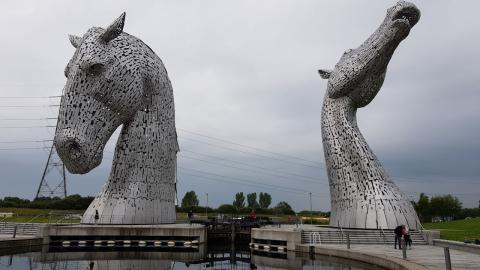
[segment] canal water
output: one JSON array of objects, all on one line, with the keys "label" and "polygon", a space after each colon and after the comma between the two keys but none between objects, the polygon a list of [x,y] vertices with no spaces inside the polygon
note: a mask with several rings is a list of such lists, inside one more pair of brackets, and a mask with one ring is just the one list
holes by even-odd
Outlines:
[{"label": "canal water", "polygon": [[55,249],[44,247],[39,250],[8,255],[0,255],[0,270],[26,270],[30,269],[39,270],[140,270],[203,269],[306,269],[329,270],[385,270],[382,268],[358,262],[338,258],[296,253],[269,252],[253,250],[247,247],[238,247],[233,249],[228,246],[214,246],[206,247],[202,245],[195,249],[184,250],[166,249],[162,250],[154,249],[131,249],[127,251],[123,251],[117,248],[104,248],[97,250],[86,250],[77,248]]}]

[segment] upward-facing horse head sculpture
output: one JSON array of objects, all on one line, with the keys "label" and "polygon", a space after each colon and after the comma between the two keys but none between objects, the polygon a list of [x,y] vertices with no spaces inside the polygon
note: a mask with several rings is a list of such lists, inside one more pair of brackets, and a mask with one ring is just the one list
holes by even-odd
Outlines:
[{"label": "upward-facing horse head sculpture", "polygon": [[369,104],[374,98],[382,86],[385,76],[387,66],[396,48],[408,35],[411,29],[418,21],[420,17],[420,12],[415,5],[404,1],[400,1],[388,10],[386,17],[380,26],[362,45],[355,49],[346,51],[336,65],[333,71],[320,70],[320,75],[328,81],[327,92],[324,99],[322,114],[322,132],[324,151],[330,185],[331,203],[331,210],[330,225],[351,228],[387,228],[391,229],[403,224],[415,229],[420,229],[420,223],[414,209],[407,196],[396,186],[364,139],[358,128],[356,120],[356,110]]},{"label": "upward-facing horse head sculpture", "polygon": [[176,155],[179,149],[176,136],[173,93],[166,69],[158,56],[138,38],[123,32],[125,12],[106,29],[96,27],[90,28],[83,37],[70,36],[70,41],[77,50],[65,69],[67,80],[60,106],[58,122],[54,141],[58,154],[70,172],[84,174],[101,164],[104,148],[106,143],[116,129],[123,124],[116,146],[109,179],[103,189],[96,197],[83,216],[82,223],[119,224],[150,224],[175,222],[176,168]]}]

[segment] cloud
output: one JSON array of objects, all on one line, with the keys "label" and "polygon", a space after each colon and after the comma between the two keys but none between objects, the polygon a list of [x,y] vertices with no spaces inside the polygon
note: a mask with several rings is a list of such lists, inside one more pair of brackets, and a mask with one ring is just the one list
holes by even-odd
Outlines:
[{"label": "cloud", "polygon": [[[331,2],[293,1],[187,1],[183,2],[155,1],[130,2],[126,1],[27,1],[1,2],[0,9],[7,10],[0,20],[2,27],[2,42],[0,74],[0,96],[44,96],[60,94],[64,83],[63,70],[74,51],[67,39],[68,34],[82,35],[90,26],[106,26],[123,11],[127,11],[125,30],[146,42],[164,61],[173,84],[176,104],[177,127],[270,151],[296,156],[316,162],[323,162],[320,123],[321,106],[326,85],[316,72],[319,68],[332,68],[346,49],[358,46],[373,32],[383,19],[387,8],[395,2],[370,1],[368,5],[359,1]],[[466,194],[478,190],[480,172],[478,168],[480,144],[478,140],[480,115],[477,68],[479,60],[479,25],[474,20],[479,4],[473,1],[459,3],[444,1],[432,3],[416,1],[422,12],[422,18],[393,56],[383,88],[372,103],[358,112],[359,125],[367,140],[393,176],[416,178],[412,181],[395,180],[406,190]],[[277,170],[282,170],[318,179],[319,183],[276,177],[266,173],[236,169],[186,158],[181,156],[201,157],[181,151],[179,166],[246,180],[315,192],[314,209],[329,209],[328,187],[324,169],[310,167],[313,163],[283,156],[272,155],[285,161],[274,160],[240,152],[265,153],[179,131],[181,150],[188,150]],[[0,169],[2,173],[0,196],[13,195],[31,197],[34,193],[46,160],[43,150],[22,151],[0,151]],[[287,200],[297,209],[309,208],[308,195],[282,192],[266,186],[262,187],[195,177],[180,168],[179,177],[179,198],[188,190],[196,190],[200,195],[208,192],[210,205],[231,202],[236,191],[254,192],[267,191],[272,193],[274,201]],[[107,178],[111,157],[106,153],[103,164],[91,173],[83,176],[68,176],[68,191],[94,195]],[[45,129],[1,129],[0,140],[35,139],[52,138]],[[0,109],[1,117],[55,117],[55,108]],[[0,104],[52,105],[56,100],[0,100]],[[458,195],[466,206],[477,206],[478,196]],[[197,142],[193,139],[236,149],[232,151]],[[14,125],[37,125],[35,121],[25,121]],[[456,185],[454,181],[478,183]],[[435,181],[452,183],[424,185]],[[113,149],[115,141],[113,137],[108,149]],[[12,124],[0,120],[1,127]],[[219,162],[202,156],[211,162]]]}]

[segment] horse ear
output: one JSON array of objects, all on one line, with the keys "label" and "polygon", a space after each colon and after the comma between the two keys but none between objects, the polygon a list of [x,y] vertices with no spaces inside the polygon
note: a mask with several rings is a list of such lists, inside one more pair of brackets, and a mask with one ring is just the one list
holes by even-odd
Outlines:
[{"label": "horse ear", "polygon": [[74,35],[69,35],[69,38],[70,42],[73,46],[73,47],[77,48],[81,45],[82,41],[82,38]]},{"label": "horse ear", "polygon": [[320,69],[319,71],[318,69],[319,75],[320,73],[321,78],[326,79],[330,78],[331,72],[333,71],[325,69]]},{"label": "horse ear", "polygon": [[100,40],[101,40],[105,43],[107,43],[112,40],[119,36],[122,32],[123,31],[126,13],[124,11],[105,31],[105,32],[100,35]]}]

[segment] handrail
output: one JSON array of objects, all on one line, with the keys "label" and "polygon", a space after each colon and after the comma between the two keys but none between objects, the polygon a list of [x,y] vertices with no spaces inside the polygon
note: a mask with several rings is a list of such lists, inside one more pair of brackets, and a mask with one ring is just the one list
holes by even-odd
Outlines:
[{"label": "handrail", "polygon": [[5,228],[7,223],[5,220],[8,218],[6,217],[4,217],[1,221],[0,219],[0,223],[3,222],[3,228]]},{"label": "handrail", "polygon": [[339,224],[339,228],[341,239],[341,243],[345,242],[344,241],[344,234],[343,229]]},{"label": "handrail", "polygon": [[25,229],[26,225],[34,226],[33,225],[33,221],[38,218],[42,216],[45,216],[45,214],[39,214],[35,216],[26,222],[25,222],[20,226],[22,229],[22,233],[25,233]]},{"label": "handrail", "polygon": [[33,223],[33,219],[34,220],[41,216],[44,216],[46,214],[39,214],[35,216],[26,222],[23,223]]},{"label": "handrail", "polygon": [[417,221],[416,219],[416,224],[417,226],[416,227],[418,228],[418,223],[420,226],[420,230],[418,230],[422,233],[424,229],[425,231],[425,228],[424,228],[422,223]]},{"label": "handrail", "polygon": [[314,245],[318,243],[321,244],[321,237],[319,232],[310,232],[310,245]]},{"label": "handrail", "polygon": [[62,220],[66,219],[66,216],[64,216],[60,218],[56,220],[55,219],[55,224],[58,225]]},{"label": "handrail", "polygon": [[7,221],[4,222],[4,220],[5,220],[9,217],[6,216],[4,217],[0,220],[0,224],[2,222],[7,223],[5,222]]},{"label": "handrail", "polygon": [[383,229],[383,227],[381,227],[380,230],[381,234],[383,237],[384,241],[386,241],[386,237],[385,233]]}]

